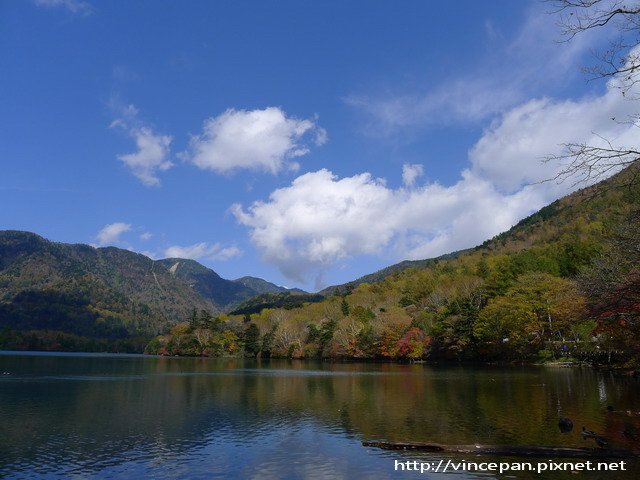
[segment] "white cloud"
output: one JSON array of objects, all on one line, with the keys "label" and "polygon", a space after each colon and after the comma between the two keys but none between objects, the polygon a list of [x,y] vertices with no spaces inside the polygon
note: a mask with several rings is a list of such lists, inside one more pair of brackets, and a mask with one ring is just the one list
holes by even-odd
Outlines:
[{"label": "white cloud", "polygon": [[374,221],[390,202],[392,195],[383,185],[368,174],[364,174],[339,180],[328,170],[323,169],[317,172],[305,174],[294,180],[290,187],[279,189],[272,193],[268,202],[255,202],[246,213],[237,203],[231,209],[239,222],[251,228],[251,239],[262,252],[266,260],[275,263],[288,278],[299,280],[314,266],[325,267],[345,256],[362,253],[373,253],[389,240],[392,233],[384,218]]},{"label": "white cloud", "polygon": [[516,191],[524,183],[533,183],[553,177],[559,166],[554,163],[541,164],[541,160],[550,155],[562,153],[562,145],[570,143],[586,143],[590,145],[606,147],[603,137],[619,147],[637,147],[639,143],[637,127],[625,121],[637,111],[637,103],[626,99],[621,95],[617,83],[610,82],[604,95],[574,100],[556,101],[547,98],[531,100],[508,111],[488,128],[478,142],[471,148],[469,155],[474,171],[486,178],[490,178],[497,187],[506,191]]},{"label": "white cloud", "polygon": [[153,236],[154,235],[150,232],[145,232],[140,235],[139,236],[140,240],[145,241],[146,241],[150,240]]},{"label": "white cloud", "polygon": [[602,38],[602,32],[594,31],[593,35],[576,37],[570,42],[558,43],[557,27],[552,16],[545,13],[541,7],[535,6],[529,12],[516,37],[507,38],[495,30],[492,23],[485,20],[485,28],[489,28],[489,53],[475,62],[460,62],[461,69],[452,76],[433,81],[430,76],[424,79],[422,87],[407,88],[398,82],[384,92],[354,93],[345,97],[344,102],[364,115],[364,132],[374,136],[402,134],[412,129],[454,124],[467,124],[489,119],[504,112],[545,89],[557,88],[580,74],[581,59],[590,52],[591,46]]},{"label": "white cloud", "polygon": [[411,188],[414,184],[416,179],[422,175],[423,175],[423,166],[419,164],[404,164],[403,167],[402,176],[404,185]]},{"label": "white cloud", "polygon": [[230,246],[228,247],[224,247],[209,257],[212,258],[210,259],[225,261],[235,257],[242,256],[242,250],[235,246]]},{"label": "white cloud", "polygon": [[72,13],[76,14],[87,15],[91,14],[93,11],[93,7],[87,2],[79,0],[33,0],[35,5],[39,6],[52,8],[55,7],[60,7],[65,8]]},{"label": "white cloud", "polygon": [[509,228],[521,219],[557,198],[581,186],[569,181],[560,184],[552,182],[537,184],[538,180],[552,178],[562,165],[551,163],[541,164],[542,157],[562,153],[562,144],[568,142],[585,142],[596,144],[606,137],[615,147],[640,148],[637,125],[613,120],[627,120],[638,103],[625,100],[614,83],[610,83],[604,95],[575,100],[557,101],[546,99],[531,100],[509,110],[491,124],[469,152],[470,167],[461,172],[460,179],[454,185],[444,186],[437,183],[414,185],[422,170],[419,165],[403,165],[403,178],[406,188],[389,189],[383,181],[365,173],[340,179],[327,170],[307,173],[297,178],[289,186],[273,191],[268,200],[255,202],[246,209],[235,203],[231,209],[238,222],[249,228],[251,239],[266,260],[276,265],[290,279],[304,281],[310,273],[321,277],[325,270],[342,259],[358,255],[379,253],[384,249],[393,249],[399,259],[429,258],[460,249],[474,246]]},{"label": "white cloud", "polygon": [[476,244],[506,229],[537,206],[542,206],[541,200],[530,190],[506,197],[497,192],[490,183],[465,170],[462,180],[449,188],[435,183],[411,190],[387,188],[381,179],[375,179],[368,173],[340,179],[325,169],[300,176],[288,187],[274,191],[267,202],[255,202],[246,211],[239,205],[233,205],[232,210],[238,221],[251,229],[251,238],[266,260],[277,265],[283,274],[292,280],[303,281],[312,272],[318,275],[340,259],[363,254],[375,254],[392,245],[405,258],[425,258]]},{"label": "white cloud", "polygon": [[131,230],[131,224],[126,223],[122,222],[115,222],[117,223],[107,224],[101,229],[96,236],[99,245],[102,246],[116,243],[120,241],[120,236],[127,231]]},{"label": "white cloud", "polygon": [[204,258],[214,260],[225,261],[242,254],[241,250],[235,246],[223,247],[220,243],[210,244],[205,242],[201,242],[187,246],[171,246],[164,250],[165,257],[170,258],[186,258],[196,260]]},{"label": "white cloud", "polygon": [[110,126],[122,128],[131,137],[135,140],[137,148],[136,152],[117,156],[145,186],[160,186],[160,181],[157,175],[157,171],[166,171],[174,165],[168,160],[170,152],[171,136],[155,134],[151,127],[143,124],[138,118],[138,111],[132,104],[125,107],[116,107],[120,117],[113,121]]},{"label": "white cloud", "polygon": [[262,170],[274,174],[285,168],[296,171],[300,166],[291,159],[309,154],[309,149],[302,141],[306,134],[315,132],[314,143],[321,146],[327,139],[326,132],[317,126],[315,121],[287,117],[284,111],[276,107],[270,107],[263,110],[254,110],[250,111],[230,109],[218,116],[204,121],[202,134],[191,137],[189,152],[183,153],[183,157],[201,169],[210,170],[220,173],[227,173],[240,169]]},{"label": "white cloud", "polygon": [[328,139],[328,135],[326,130],[324,128],[320,127],[316,127],[314,142],[317,146],[321,146],[327,143]]},{"label": "white cloud", "polygon": [[135,139],[138,150],[134,153],[119,155],[117,158],[127,165],[135,176],[141,180],[144,185],[151,186],[156,186],[160,185],[160,181],[155,174],[157,170],[164,171],[174,166],[167,158],[169,154],[169,146],[172,140],[170,136],[154,134],[150,128],[146,127],[141,127],[130,130],[130,135]]}]

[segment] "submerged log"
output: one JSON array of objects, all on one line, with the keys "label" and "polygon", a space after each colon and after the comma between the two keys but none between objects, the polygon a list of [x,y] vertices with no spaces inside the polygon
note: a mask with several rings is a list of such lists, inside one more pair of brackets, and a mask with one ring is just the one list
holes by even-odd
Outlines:
[{"label": "submerged log", "polygon": [[568,458],[596,457],[601,458],[625,458],[638,457],[639,455],[629,450],[594,448],[562,447],[527,445],[501,446],[489,445],[445,445],[436,443],[404,442],[362,441],[362,445],[366,447],[372,447],[390,450],[411,450],[431,452],[443,452],[486,455],[507,456],[563,457]]}]

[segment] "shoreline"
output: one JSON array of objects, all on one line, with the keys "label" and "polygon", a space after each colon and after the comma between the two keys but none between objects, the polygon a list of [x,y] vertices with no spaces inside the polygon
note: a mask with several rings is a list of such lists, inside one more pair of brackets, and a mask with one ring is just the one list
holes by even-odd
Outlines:
[{"label": "shoreline", "polygon": [[454,366],[483,367],[534,367],[557,368],[587,368],[600,371],[607,371],[623,376],[640,377],[640,371],[626,367],[595,365],[587,362],[573,361],[529,362],[523,361],[500,362],[492,361],[471,361],[422,360],[414,361],[403,359],[346,358],[297,358],[272,356],[268,357],[227,356],[181,355],[170,355],[124,352],[59,351],[55,350],[0,350],[0,356],[16,356],[20,355],[45,356],[78,356],[107,357],[116,356],[120,357],[159,358],[180,358],[203,359],[236,359],[262,361],[289,361],[316,362],[330,364],[385,364],[408,365],[424,365],[430,367],[450,367]]}]

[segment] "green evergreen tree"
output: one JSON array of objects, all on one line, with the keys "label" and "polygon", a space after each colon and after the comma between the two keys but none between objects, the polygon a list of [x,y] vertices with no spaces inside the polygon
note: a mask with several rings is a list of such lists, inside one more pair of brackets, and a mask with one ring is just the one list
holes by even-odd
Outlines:
[{"label": "green evergreen tree", "polygon": [[343,296],[341,303],[341,310],[343,314],[345,317],[349,315],[350,313],[350,308],[348,303],[344,297]]},{"label": "green evergreen tree", "polygon": [[275,333],[278,325],[275,325],[263,336],[261,349],[262,355],[266,357],[270,357],[273,346],[274,338],[275,340]]},{"label": "green evergreen tree", "polygon": [[248,325],[244,333],[245,353],[253,357],[257,355],[260,351],[261,346],[260,343],[260,332],[258,326],[252,322],[248,324]]},{"label": "green evergreen tree", "polygon": [[199,327],[199,323],[198,313],[196,308],[193,308],[188,318],[188,322],[191,329],[194,329]]}]

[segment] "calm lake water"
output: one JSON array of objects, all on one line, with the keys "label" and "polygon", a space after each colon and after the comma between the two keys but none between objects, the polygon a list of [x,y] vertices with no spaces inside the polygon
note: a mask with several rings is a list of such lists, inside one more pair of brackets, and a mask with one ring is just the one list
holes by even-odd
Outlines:
[{"label": "calm lake water", "polygon": [[[420,473],[394,471],[394,461],[547,461],[543,458],[495,457],[391,451],[362,447],[362,440],[425,441],[453,444],[525,444],[590,447],[596,444],[579,436],[582,424],[608,438],[613,448],[639,448],[637,440],[627,438],[622,431],[640,430],[640,381],[586,369],[552,368],[431,367],[423,365],[333,364],[291,361],[254,361],[235,359],[165,358],[129,355],[61,354],[21,354],[0,352],[0,478],[254,478],[258,479],[459,478],[576,478],[568,473],[498,475],[494,473]],[[627,472],[582,473],[579,478],[640,478],[638,460],[627,460]],[[573,419],[574,432],[561,435],[557,426],[559,415]]]}]

